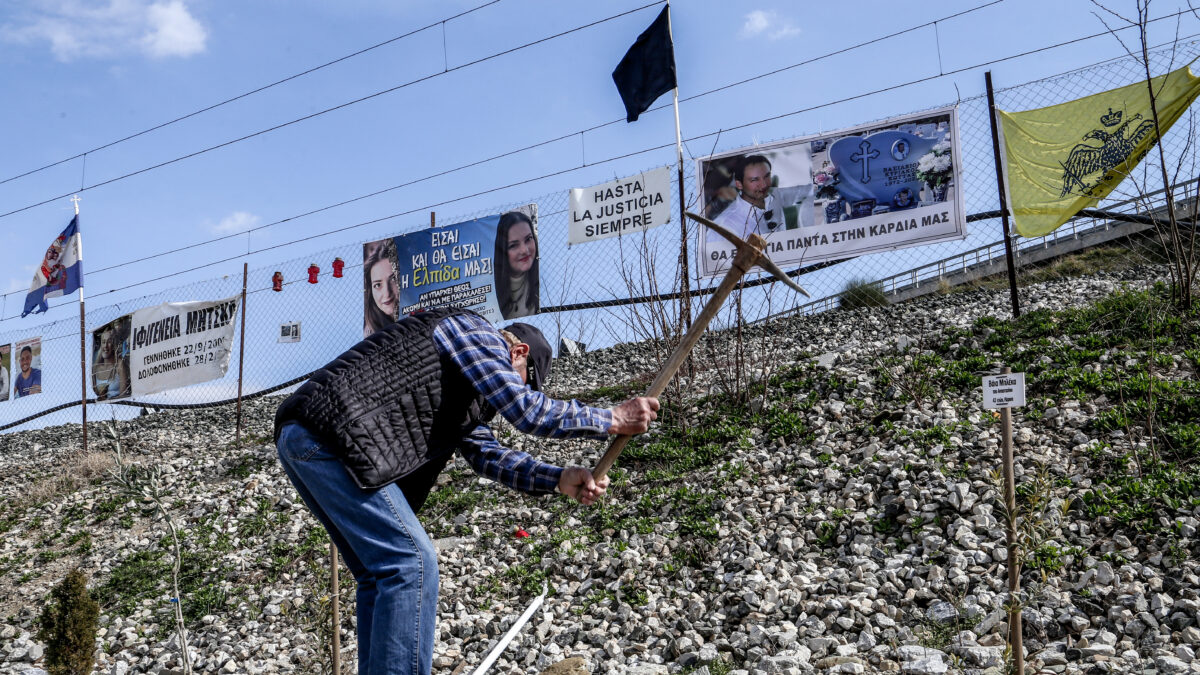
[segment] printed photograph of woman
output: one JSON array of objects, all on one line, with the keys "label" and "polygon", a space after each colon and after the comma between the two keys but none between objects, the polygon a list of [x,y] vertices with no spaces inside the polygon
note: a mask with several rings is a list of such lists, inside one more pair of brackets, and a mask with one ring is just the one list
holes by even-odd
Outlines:
[{"label": "printed photograph of woman", "polygon": [[527,214],[517,211],[510,211],[502,215],[497,226],[494,263],[497,301],[503,318],[509,319],[536,314],[539,309],[539,266],[538,245],[534,223]]},{"label": "printed photograph of woman", "polygon": [[0,345],[0,401],[7,401],[10,396],[10,388],[11,358],[12,348],[10,344]]},{"label": "printed photograph of woman", "polygon": [[103,326],[93,332],[93,350],[91,382],[98,401],[129,397],[131,393],[131,384],[129,366],[129,339],[131,316],[125,315]]},{"label": "printed photograph of woman", "polygon": [[397,277],[398,260],[395,240],[391,238],[364,244],[364,313],[363,338],[396,321],[398,317],[399,299]]}]

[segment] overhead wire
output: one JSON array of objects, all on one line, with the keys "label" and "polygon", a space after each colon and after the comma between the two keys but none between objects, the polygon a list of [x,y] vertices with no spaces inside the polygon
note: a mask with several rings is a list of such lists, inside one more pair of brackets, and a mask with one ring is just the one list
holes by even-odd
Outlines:
[{"label": "overhead wire", "polygon": [[391,38],[335,59],[231,97],[140,131],[81,152],[66,158],[0,180],[0,185],[46,170],[88,155],[117,145],[172,125],[305,76],[441,25],[444,29],[445,23],[498,3],[502,0],[493,0],[451,16]]},{"label": "overhead wire", "polygon": [[425,76],[379,91],[233,139],[90,185],[81,189],[53,197],[0,214],[0,219],[13,215],[66,198],[74,194],[94,189],[165,167],[222,148],[307,121],[427,81],[544,43],[663,3],[666,0],[656,0],[648,4],[583,25],[529,42],[435,73]]},{"label": "overhead wire", "polygon": [[[212,238],[101,268],[92,272],[94,274],[159,257],[176,253],[245,235],[366,199],[448,175],[460,171],[558,142],[624,121],[623,117],[541,141],[399,184],[378,190],[248,229]],[[1000,3],[1004,0],[993,0],[987,3],[885,35],[858,43],[787,66],[683,98],[680,102],[687,102],[724,90],[761,79],[889,39],[943,21],[958,17]],[[656,2],[626,12],[619,16],[660,4]],[[667,104],[650,109],[650,113],[671,106]],[[175,160],[185,159],[195,153]],[[25,207],[32,208],[41,204]],[[16,211],[1,216],[10,215]]]},{"label": "overhead wire", "polygon": [[[508,184],[449,199],[311,235],[248,251],[243,254],[217,260],[154,278],[140,281],[99,293],[99,295],[117,292],[228,262],[241,259],[248,256],[348,231],[460,201],[477,197],[569,173],[579,169],[611,162],[672,147],[675,143],[666,143],[590,162],[582,162],[578,165]],[[914,85],[932,81],[944,77],[1047,51],[1090,39],[1111,34],[1106,31],[1045,46],[963,67],[935,75],[928,76],[764,118],[683,139],[685,143],[708,138],[716,135],[765,123]],[[332,208],[330,206],[252,229],[257,230]],[[244,231],[177,249],[174,252],[245,234]],[[1093,67],[1115,60],[1111,57],[1075,71]],[[1184,41],[1200,37],[1200,32],[1175,40]],[[345,201],[340,204],[356,201],[366,196]],[[1157,49],[1169,43],[1164,43],[1150,48]],[[6,321],[18,315],[0,318]],[[580,132],[575,132],[564,137],[568,138]],[[15,291],[4,295],[19,293],[24,291]],[[422,182],[427,177],[410,183]],[[737,85],[731,84],[717,90]]]},{"label": "overhead wire", "polygon": [[[99,294],[113,293],[243,258],[247,255],[252,255],[348,231],[442,206],[566,174],[587,166],[594,166],[672,147],[675,143],[667,143],[587,163],[500,186],[456,197],[307,236],[259,248],[249,252],[199,265],[185,270],[178,270],[169,274],[133,283],[106,291]],[[851,96],[782,114],[749,122],[707,133],[689,137],[684,142],[696,141],[734,130],[740,129],[889,91],[898,88],[930,81],[943,77],[1059,47],[1075,41],[1069,41],[988,61],[947,72]],[[1183,41],[1200,37],[1198,33],[1186,36]],[[1094,67],[1112,60],[1107,59],[1088,67]],[[0,320],[5,321],[16,317],[13,315]],[[1156,49],[1164,45],[1157,45],[1152,49]]]}]

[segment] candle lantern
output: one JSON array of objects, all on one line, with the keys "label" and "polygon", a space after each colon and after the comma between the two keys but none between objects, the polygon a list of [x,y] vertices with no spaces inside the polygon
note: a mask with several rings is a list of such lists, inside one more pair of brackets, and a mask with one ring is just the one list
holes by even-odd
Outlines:
[{"label": "candle lantern", "polygon": [[318,276],[320,269],[315,263],[311,263],[307,270],[308,276],[308,282],[311,284],[316,284],[318,281]]},{"label": "candle lantern", "polygon": [[338,278],[343,278],[343,269],[345,264],[343,260],[339,257],[335,257],[335,258],[332,264],[333,268],[333,277]]},{"label": "candle lantern", "polygon": [[272,290],[278,292],[282,291],[283,279],[283,274],[279,271],[275,271],[272,277]]}]

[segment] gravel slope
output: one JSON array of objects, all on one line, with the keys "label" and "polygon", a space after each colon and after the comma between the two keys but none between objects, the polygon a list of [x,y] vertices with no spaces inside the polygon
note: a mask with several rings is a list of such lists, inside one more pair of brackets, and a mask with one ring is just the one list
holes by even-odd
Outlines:
[{"label": "gravel slope", "polygon": [[[932,297],[900,306],[783,320],[750,332],[748,362],[762,376],[791,369],[824,384],[796,424],[809,432],[793,438],[743,424],[736,441],[717,448],[718,460],[674,475],[653,461],[627,463],[601,509],[577,507],[560,498],[527,498],[474,478],[458,460],[442,478],[443,489],[422,515],[441,550],[441,600],[435,673],[473,668],[533,598],[543,579],[553,592],[494,668],[497,672],[581,671],[603,673],[733,672],[752,673],[1000,673],[1004,657],[1006,577],[1001,499],[991,472],[999,467],[999,428],[980,407],[980,394],[901,405],[897,386],[882,387],[873,373],[883,361],[935,343],[947,329],[969,329],[981,315],[1007,316],[1007,293],[974,292]],[[269,426],[277,397],[249,402],[246,448],[234,449],[231,408],[165,412],[114,425],[126,463],[157,469],[162,502],[184,533],[185,579],[204,593],[186,593],[190,651],[196,672],[257,673],[323,672],[329,606],[327,544],[275,461]],[[1119,447],[1122,437],[1099,438],[1088,423],[1110,402],[1062,397],[1044,403],[1037,416],[1014,415],[1019,483],[1048,478],[1044,538],[1061,552],[1059,569],[1026,571],[1024,619],[1028,662],[1053,673],[1200,673],[1200,568],[1196,535],[1200,509],[1186,504],[1161,516],[1178,534],[1172,542],[1121,528],[1113,521],[1059,508],[1095,486],[1091,462],[1099,440]],[[45,654],[32,623],[50,587],[79,565],[107,600],[98,645],[98,673],[171,673],[180,669],[167,587],[170,540],[165,521],[153,505],[122,492],[107,472],[114,444],[95,427],[92,458],[79,457],[77,424],[0,436],[0,673],[36,672]],[[550,393],[572,395],[645,379],[655,365],[647,345],[623,345],[556,363]],[[1138,271],[1046,283],[1022,292],[1026,311],[1091,302],[1158,272]],[[501,435],[553,462],[592,465],[603,445],[517,438],[504,428]],[[343,588],[343,661],[353,662],[352,591]],[[720,390],[721,367],[701,372],[688,386],[693,397]],[[701,367],[731,353],[727,336],[714,335]],[[711,423],[700,399],[691,424]],[[117,600],[148,588],[124,607]]]}]

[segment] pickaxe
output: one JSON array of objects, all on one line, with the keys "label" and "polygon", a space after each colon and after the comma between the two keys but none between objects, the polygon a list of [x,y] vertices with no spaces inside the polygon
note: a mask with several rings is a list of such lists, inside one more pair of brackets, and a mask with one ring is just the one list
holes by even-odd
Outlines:
[{"label": "pickaxe", "polygon": [[[662,394],[728,296],[744,275],[756,265],[766,270],[790,287],[809,298],[809,293],[786,275],[778,266],[762,255],[766,242],[758,233],[751,234],[748,240],[743,240],[725,228],[706,218],[687,212],[688,217],[718,233],[737,247],[737,252],[727,273],[721,282],[646,392],[645,397],[657,397]],[[632,436],[620,435],[613,438],[608,448],[592,472],[595,480],[605,476]]]}]

